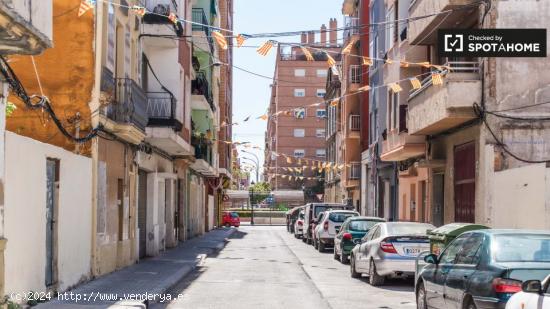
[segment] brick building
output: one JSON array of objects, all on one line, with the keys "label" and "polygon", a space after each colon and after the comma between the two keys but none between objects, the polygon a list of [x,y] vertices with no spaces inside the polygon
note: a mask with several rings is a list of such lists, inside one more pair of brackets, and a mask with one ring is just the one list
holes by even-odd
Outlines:
[{"label": "brick building", "polygon": [[[274,190],[304,190],[306,194],[306,200],[315,200],[318,194],[323,194],[323,187],[324,175],[317,170],[303,168],[308,162],[311,167],[311,160],[326,161],[326,131],[325,126],[326,110],[324,104],[310,108],[305,106],[324,101],[326,80],[328,69],[326,50],[334,59],[339,60],[336,53],[331,53],[339,50],[336,31],[330,31],[337,29],[337,20],[331,18],[328,31],[324,24],[318,32],[320,39],[316,41],[316,32],[301,33],[301,44],[308,47],[314,58],[314,62],[307,60],[300,47],[294,46],[278,46],[271,100],[269,107],[269,114],[274,115],[281,111],[291,111],[278,114],[276,117],[270,117],[266,134],[265,163],[266,179]],[[291,180],[287,177],[276,176],[275,174],[289,175],[301,177],[319,177],[315,180],[295,178]],[[288,167],[295,169],[289,171]]]}]

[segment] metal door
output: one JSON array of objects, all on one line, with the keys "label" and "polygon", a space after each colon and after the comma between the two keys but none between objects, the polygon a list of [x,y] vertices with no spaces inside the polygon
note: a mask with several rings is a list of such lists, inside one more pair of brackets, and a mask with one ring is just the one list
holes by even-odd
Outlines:
[{"label": "metal door", "polygon": [[444,174],[433,174],[433,183],[432,187],[433,193],[432,218],[433,225],[438,226],[442,226],[444,223]]},{"label": "metal door", "polygon": [[57,164],[56,160],[48,159],[46,168],[47,178],[46,187],[47,185],[46,208],[46,257],[45,280],[46,287],[55,283],[54,266],[54,256],[55,234],[55,197],[57,173]]},{"label": "metal door", "polygon": [[475,146],[474,141],[463,145],[456,146],[454,150],[454,190],[455,212],[455,222],[475,223]]},{"label": "metal door", "polygon": [[146,226],[147,218],[147,174],[145,171],[139,170],[138,189],[138,218],[139,240],[139,255],[140,259],[146,256],[146,232],[147,224]]}]

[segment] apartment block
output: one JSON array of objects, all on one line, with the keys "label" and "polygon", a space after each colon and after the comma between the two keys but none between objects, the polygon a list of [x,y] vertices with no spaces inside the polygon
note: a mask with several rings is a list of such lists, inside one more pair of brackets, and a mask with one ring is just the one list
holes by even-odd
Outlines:
[{"label": "apartment block", "polygon": [[[301,38],[301,44],[308,47],[314,58],[314,61],[307,61],[306,56],[300,48],[295,46],[278,46],[274,78],[274,82],[271,87],[271,101],[269,107],[269,115],[277,115],[269,118],[266,136],[265,161],[265,175],[266,179],[274,190],[304,190],[306,199],[316,201],[318,194],[323,194],[324,173],[319,173],[318,168],[314,170],[303,168],[306,163],[315,160],[323,162],[327,161],[326,143],[326,109],[324,105],[305,107],[317,103],[323,103],[326,92],[326,80],[329,69],[325,49],[335,60],[339,60],[338,51],[340,46],[337,41],[335,31],[328,31],[325,25],[320,28],[318,41],[314,32],[302,33]],[[317,180],[283,178],[274,174],[302,177],[317,177]],[[331,18],[328,29],[336,30],[337,26],[337,20]],[[288,172],[288,167],[300,169]]]}]

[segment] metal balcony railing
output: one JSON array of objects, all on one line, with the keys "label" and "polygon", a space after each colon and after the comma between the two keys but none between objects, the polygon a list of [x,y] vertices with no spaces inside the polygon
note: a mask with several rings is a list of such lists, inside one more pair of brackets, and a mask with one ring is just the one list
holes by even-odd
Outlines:
[{"label": "metal balcony railing", "polygon": [[206,73],[203,71],[199,71],[196,75],[196,79],[192,81],[192,94],[197,95],[203,95],[206,99],[210,106],[213,112],[214,110],[215,112],[215,107],[213,102],[213,98],[211,88],[208,81],[206,77]]},{"label": "metal balcony railing", "polygon": [[348,17],[348,16],[344,18],[345,31],[344,29],[343,34],[344,39],[351,37],[349,36],[357,35],[361,33],[360,23],[360,19],[357,17]]},{"label": "metal balcony railing", "polygon": [[214,48],[213,39],[211,35],[211,29],[205,25],[210,25],[210,24],[206,15],[203,8],[192,8],[192,21],[198,24],[193,24],[192,26],[192,30],[195,31],[202,31],[204,32],[209,44],[211,52],[213,52]]},{"label": "metal balcony railing", "polygon": [[351,164],[350,162],[350,166],[348,169],[349,173],[348,174],[348,180],[359,180],[361,177],[361,164],[358,162],[352,162]]},{"label": "metal balcony railing", "polygon": [[147,92],[147,104],[148,126],[167,127],[172,127],[178,131],[182,129],[182,123],[176,119],[176,105],[177,101],[171,93],[165,92]]},{"label": "metal balcony railing", "polygon": [[349,79],[352,84],[357,84],[361,83],[361,66],[359,65],[350,65],[349,72]]},{"label": "metal balcony railing", "polygon": [[105,107],[105,113],[108,118],[119,123],[132,124],[144,131],[148,121],[147,112],[147,96],[140,86],[134,81],[128,78],[117,78],[115,81],[115,101]]},{"label": "metal balcony railing", "polygon": [[360,122],[360,115],[356,115],[352,114],[350,115],[349,116],[349,127],[350,131],[360,131],[361,127]]},{"label": "metal balcony railing", "polygon": [[[479,74],[480,70],[479,66],[479,62],[475,61],[449,61],[443,65],[443,70],[439,72],[445,73],[449,77],[456,73],[462,73]],[[408,100],[410,100],[419,94],[432,85],[432,76],[428,74],[421,82],[421,87],[418,89],[411,89]],[[476,80],[480,78],[479,76],[475,76]]]}]

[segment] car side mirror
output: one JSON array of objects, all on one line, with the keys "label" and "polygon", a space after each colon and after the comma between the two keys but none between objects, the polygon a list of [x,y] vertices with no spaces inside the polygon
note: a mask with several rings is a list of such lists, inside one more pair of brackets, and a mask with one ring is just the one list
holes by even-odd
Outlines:
[{"label": "car side mirror", "polygon": [[438,257],[434,254],[429,254],[424,257],[424,261],[429,264],[438,264]]},{"label": "car side mirror", "polygon": [[532,293],[541,294],[542,292],[542,285],[541,281],[537,280],[529,280],[522,283],[522,291],[528,293]]}]

